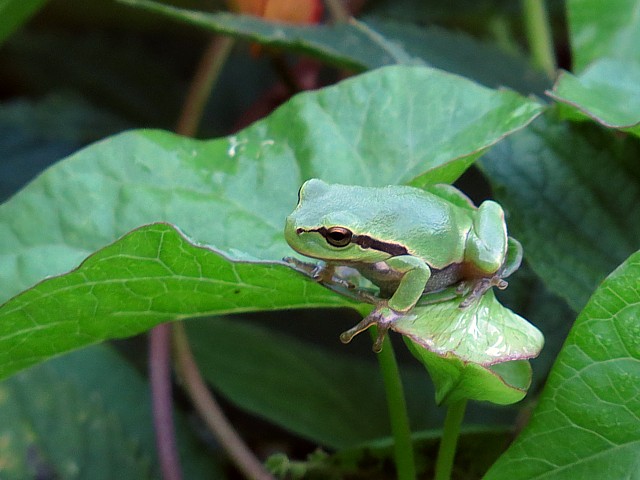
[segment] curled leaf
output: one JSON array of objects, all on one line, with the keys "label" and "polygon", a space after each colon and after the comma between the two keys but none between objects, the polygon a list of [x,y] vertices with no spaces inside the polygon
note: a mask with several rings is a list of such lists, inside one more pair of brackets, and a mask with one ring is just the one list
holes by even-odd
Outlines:
[{"label": "curled leaf", "polygon": [[484,400],[500,404],[513,403],[523,398],[529,386],[531,378],[531,368],[526,360],[537,356],[542,348],[544,339],[540,331],[524,319],[501,305],[494,295],[491,290],[467,308],[461,309],[459,298],[430,305],[416,307],[411,315],[407,315],[397,321],[392,328],[404,336],[411,351],[426,367],[436,384],[436,401],[447,403],[464,399]]}]

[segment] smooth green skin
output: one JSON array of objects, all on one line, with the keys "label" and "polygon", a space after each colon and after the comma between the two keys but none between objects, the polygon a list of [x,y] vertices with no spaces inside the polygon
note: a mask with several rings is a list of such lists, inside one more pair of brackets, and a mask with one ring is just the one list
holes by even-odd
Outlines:
[{"label": "smooth green skin", "polygon": [[[366,187],[329,184],[317,179],[310,179],[301,187],[297,208],[286,218],[285,238],[292,248],[303,255],[325,261],[326,265],[314,268],[312,275],[323,283],[332,285],[349,283],[334,275],[337,266],[348,266],[354,268],[380,288],[381,298],[376,304],[376,309],[357,326],[340,337],[346,342],[374,323],[381,327],[382,335],[399,316],[410,311],[425,293],[440,291],[446,287],[470,281],[472,288],[470,295],[471,299],[479,297],[491,286],[505,287],[507,282],[501,282],[501,268],[510,273],[515,269],[513,265],[506,265],[508,240],[503,210],[496,202],[486,201],[476,210],[464,195],[453,187],[437,186],[447,191],[445,196],[406,186]],[[345,246],[332,246],[318,230],[341,226],[352,232],[353,240]],[[374,243],[369,247],[361,246],[357,241],[366,236]],[[379,350],[381,339],[374,346],[374,350]]]}]

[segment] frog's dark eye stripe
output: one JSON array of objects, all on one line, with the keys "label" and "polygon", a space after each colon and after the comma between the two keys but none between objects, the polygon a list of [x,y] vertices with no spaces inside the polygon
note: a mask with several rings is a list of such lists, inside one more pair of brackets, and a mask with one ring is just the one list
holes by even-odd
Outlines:
[{"label": "frog's dark eye stripe", "polygon": [[384,242],[374,239],[366,235],[355,235],[349,230],[343,227],[322,227],[311,230],[298,229],[296,233],[300,234],[306,231],[315,231],[322,235],[329,244],[336,247],[345,247],[350,244],[354,243],[360,246],[364,249],[371,249],[387,253],[392,256],[407,255],[408,251],[404,246],[392,243]]},{"label": "frog's dark eye stripe", "polygon": [[371,237],[364,235],[360,235],[355,237],[354,242],[366,249],[371,249],[387,253],[392,256],[408,255],[407,249],[404,246],[392,243],[384,242],[373,239]]}]

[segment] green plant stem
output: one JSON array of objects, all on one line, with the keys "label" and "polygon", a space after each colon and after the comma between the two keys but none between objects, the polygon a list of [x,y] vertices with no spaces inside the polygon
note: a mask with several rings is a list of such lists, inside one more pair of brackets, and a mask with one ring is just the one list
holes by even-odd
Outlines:
[{"label": "green plant stem", "polygon": [[556,64],[553,45],[553,41],[547,13],[543,0],[523,0],[523,5],[525,26],[528,42],[534,65],[539,67],[551,78],[555,77],[556,69]]},{"label": "green plant stem", "polygon": [[216,36],[210,42],[202,56],[191,84],[179,118],[175,129],[177,133],[188,136],[195,136],[203,111],[212,89],[216,82],[234,44],[233,38],[222,36]]},{"label": "green plant stem", "polygon": [[273,480],[273,478],[254,455],[227,419],[218,403],[214,399],[200,373],[189,346],[187,336],[182,323],[177,323],[172,326],[177,370],[194,405],[199,414],[213,433],[239,470],[249,479],[262,480]]},{"label": "green plant stem", "polygon": [[[404,392],[398,367],[391,342],[387,336],[384,341],[382,350],[377,356],[384,382],[392,432],[394,440],[394,455],[398,480],[414,480],[416,476],[413,447],[409,422]],[[377,334],[375,328],[370,328],[374,340]]]},{"label": "green plant stem", "polygon": [[459,434],[465,412],[467,400],[463,400],[455,403],[448,406],[444,424],[444,428],[436,462],[434,480],[449,480],[451,477]]}]

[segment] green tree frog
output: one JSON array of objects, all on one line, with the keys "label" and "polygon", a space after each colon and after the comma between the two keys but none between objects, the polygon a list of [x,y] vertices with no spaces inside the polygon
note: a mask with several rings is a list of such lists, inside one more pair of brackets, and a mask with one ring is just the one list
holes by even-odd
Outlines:
[{"label": "green tree frog", "polygon": [[385,334],[397,319],[406,314],[419,302],[442,301],[438,294],[447,289],[462,297],[460,307],[465,308],[492,287],[504,288],[508,285],[503,279],[519,268],[522,255],[521,244],[508,236],[502,207],[494,201],[484,201],[477,209],[465,195],[451,185],[435,185],[426,190],[405,186],[367,187],[326,183],[318,179],[310,179],[300,188],[298,206],[286,219],[285,237],[289,245],[300,254],[324,261],[317,265],[288,259],[299,268],[306,271],[318,281],[330,287],[342,286],[355,287],[335,272],[337,267],[351,267],[379,288],[373,311],[357,325],[340,336],[342,342],[347,344],[354,336],[375,324],[378,328],[378,337],[374,344],[373,351],[380,351]]}]

